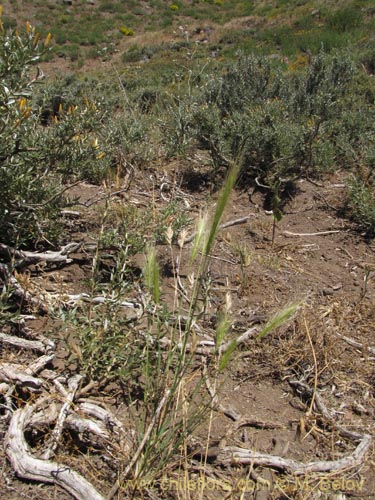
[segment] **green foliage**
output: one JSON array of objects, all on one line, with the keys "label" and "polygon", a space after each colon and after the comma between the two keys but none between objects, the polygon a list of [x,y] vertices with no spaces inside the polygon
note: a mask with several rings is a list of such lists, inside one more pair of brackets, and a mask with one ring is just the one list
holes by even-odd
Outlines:
[{"label": "green foliage", "polygon": [[275,314],[267,323],[260,332],[257,337],[259,339],[264,337],[291,319],[296,313],[298,309],[302,305],[299,303],[295,303],[287,306],[283,309]]},{"label": "green foliage", "polygon": [[23,36],[14,31],[6,31],[0,27],[0,161],[0,184],[2,188],[2,194],[0,202],[0,228],[3,242],[25,244],[55,235],[57,227],[55,223],[61,199],[57,194],[54,184],[49,175],[48,167],[44,162],[36,140],[40,135],[38,128],[38,118],[31,104],[31,96],[38,77],[31,79],[29,75],[29,65],[39,60],[46,48],[29,24]]},{"label": "green foliage", "polygon": [[238,176],[239,171],[238,162],[237,158],[235,162],[230,168],[221,193],[217,203],[207,240],[204,250],[205,255],[210,255],[212,251],[218,228],[222,218],[225,208],[228,204],[230,194],[234,187],[236,183]]},{"label": "green foliage", "polygon": [[292,180],[302,174],[314,175],[332,168],[338,156],[337,145],[340,139],[340,118],[344,112],[344,97],[353,79],[354,66],[346,55],[327,55],[322,52],[299,71],[284,72],[272,66],[268,60],[252,56],[242,59],[219,78],[207,84],[201,99],[201,104],[195,116],[196,138],[200,145],[210,151],[216,169],[227,168],[230,162],[237,158],[241,161],[239,180],[242,184],[253,183],[255,179],[271,187],[277,185],[277,179]]},{"label": "green foliage", "polygon": [[152,206],[145,209],[132,206],[120,206],[112,207],[109,212],[108,221],[108,226],[102,239],[106,238],[108,246],[120,248],[125,242],[128,246],[128,250],[131,255],[145,251],[147,245],[164,244],[168,241],[166,237],[169,227],[173,233],[173,242],[175,242],[179,234],[186,226],[190,224],[190,220],[179,202],[171,200],[164,208],[159,208]]},{"label": "green foliage", "polygon": [[143,340],[131,327],[131,322],[124,316],[121,304],[131,287],[130,279],[131,275],[128,268],[128,248],[126,243],[118,250],[115,264],[106,280],[103,281],[100,270],[103,260],[108,255],[102,237],[99,237],[97,253],[93,261],[93,265],[91,285],[91,296],[101,296],[106,295],[109,299],[103,304],[95,304],[89,302],[70,311],[61,310],[56,313],[63,320],[68,332],[74,331],[76,336],[73,342],[78,343],[79,348],[67,341],[67,348],[70,353],[70,357],[80,371],[90,379],[100,379],[104,377],[120,377],[121,382],[128,384],[130,392],[137,378],[141,375],[141,367],[145,357],[142,353],[144,345]]},{"label": "green foliage", "polygon": [[356,7],[349,6],[339,9],[329,16],[327,21],[328,27],[340,32],[347,32],[353,30],[357,28],[361,25],[363,21],[363,17],[361,11]]},{"label": "green foliage", "polygon": [[358,228],[362,231],[369,237],[375,237],[375,186],[372,178],[365,180],[359,175],[352,178],[348,186],[347,214],[356,222]]},{"label": "green foliage", "polygon": [[30,78],[30,65],[37,62],[46,50],[50,36],[43,42],[31,26],[27,24],[25,33],[1,30],[0,35],[0,183],[2,187],[2,196],[0,202],[0,227],[3,242],[20,245],[50,244],[56,241],[62,228],[57,219],[63,203],[64,181],[78,179],[100,181],[107,175],[118,145],[111,137],[108,125],[108,116],[101,106],[83,95],[75,99],[71,94],[67,103],[64,92],[54,92],[45,87],[38,92],[36,86],[42,82],[38,72],[35,78]]},{"label": "green foliage", "polygon": [[159,266],[157,262],[156,253],[154,247],[150,247],[147,252],[146,257],[146,265],[144,270],[145,284],[155,303],[158,304],[160,299],[160,273]]},{"label": "green foliage", "polygon": [[[71,9],[67,9],[63,2],[34,2],[35,18],[40,20],[38,27],[42,33],[51,32],[58,47],[54,53],[64,57],[72,56],[65,51],[64,45],[79,45],[83,58],[96,56],[87,46],[94,47],[100,51],[110,43],[118,44],[121,37],[119,26],[131,27],[131,30],[141,34],[145,31],[154,31],[174,26],[181,14],[184,19],[184,25],[189,26],[194,20],[224,24],[232,19],[238,18],[243,36],[239,36],[239,29],[231,26],[232,35],[226,40],[222,37],[219,43],[221,52],[231,59],[236,58],[233,42],[236,49],[241,48],[246,52],[249,48],[272,54],[281,50],[283,55],[292,56],[301,51],[309,51],[316,55],[323,44],[326,51],[355,45],[360,49],[363,45],[363,41],[373,42],[373,13],[371,0],[355,1],[339,0],[333,5],[320,2],[307,3],[296,0],[287,2],[282,1],[274,2],[270,1],[256,2],[237,0],[230,1],[218,0],[194,0],[166,2],[159,0],[145,2],[112,0],[99,1],[94,4],[82,0]],[[11,2],[7,6],[8,13],[3,19],[5,27],[15,27],[25,20],[24,16],[28,14],[27,9],[20,9],[19,3]],[[250,26],[243,29],[242,16],[254,16],[253,20],[246,22]],[[216,44],[207,43],[204,50],[208,56],[212,48],[216,48]]]}]

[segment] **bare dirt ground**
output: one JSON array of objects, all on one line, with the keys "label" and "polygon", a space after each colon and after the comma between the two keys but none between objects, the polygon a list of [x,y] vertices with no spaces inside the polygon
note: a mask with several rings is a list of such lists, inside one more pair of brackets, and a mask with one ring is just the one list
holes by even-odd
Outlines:
[{"label": "bare dirt ground", "polygon": [[[188,488],[183,477],[175,476],[172,466],[167,484],[159,488],[159,498],[219,498],[264,499],[349,498],[374,499],[375,455],[372,445],[361,464],[334,472],[313,473],[302,476],[279,473],[275,467],[224,466],[217,463],[218,452],[225,446],[236,446],[304,463],[337,460],[352,453],[358,443],[344,437],[339,428],[374,437],[375,394],[374,389],[375,316],[374,299],[375,244],[356,232],[351,222],[338,214],[345,192],[345,175],[337,174],[318,183],[300,180],[296,195],[285,204],[283,218],[277,225],[273,240],[273,217],[264,208],[264,194],[250,191],[234,191],[223,222],[248,217],[247,222],[220,230],[210,264],[211,289],[210,298],[212,316],[207,315],[206,322],[212,325],[229,292],[231,299],[231,335],[236,336],[253,325],[264,324],[269,317],[287,304],[299,301],[301,305],[294,319],[261,339],[249,339],[233,356],[229,369],[219,382],[218,405],[209,420],[202,423],[194,438],[191,453],[198,480],[200,467],[205,466],[206,487],[198,494],[192,482]],[[71,255],[73,262],[57,266],[36,265],[19,280],[43,302],[50,293],[71,294],[86,291],[91,267],[92,254],[80,250]],[[101,453],[78,445],[67,435],[58,450],[59,461],[77,470],[104,495],[109,491],[116,477]],[[70,498],[65,492],[56,486],[19,480],[2,451],[0,485],[1,497],[5,499]],[[34,312],[35,319],[25,321],[35,338],[41,335],[57,340],[58,350],[49,369],[56,374],[73,374],[75,367],[70,362],[66,342],[58,332],[58,322],[48,315]],[[81,215],[71,222],[67,241],[83,241],[88,245],[93,243],[100,226],[100,203],[80,209]],[[190,217],[195,219],[200,208],[208,204],[212,206],[216,198],[199,179],[192,180],[179,182],[178,197],[186,200]],[[159,184],[151,193],[145,176],[141,184],[133,182],[126,193],[111,198],[118,206],[144,203],[165,204]],[[124,414],[124,402],[121,391],[113,383],[95,389],[91,395],[109,406],[120,420]],[[166,245],[158,245],[158,257],[163,271],[163,297],[174,296],[173,279],[169,272],[170,251]],[[31,353],[18,348],[2,346],[1,362],[29,363]],[[70,195],[79,195],[82,202],[102,197],[104,190],[82,183]],[[308,385],[325,404],[332,418],[330,423],[319,406],[293,380]],[[148,488],[132,496],[123,488],[115,498],[155,498]],[[181,166],[164,169],[163,183],[175,177],[181,178]],[[36,396],[20,389],[15,400],[19,408]],[[179,274],[187,280],[189,247],[185,246]],[[8,422],[4,417],[0,424],[2,439],[7,429]],[[142,258],[133,256],[132,265],[142,267]],[[204,460],[197,450],[207,446]]]}]

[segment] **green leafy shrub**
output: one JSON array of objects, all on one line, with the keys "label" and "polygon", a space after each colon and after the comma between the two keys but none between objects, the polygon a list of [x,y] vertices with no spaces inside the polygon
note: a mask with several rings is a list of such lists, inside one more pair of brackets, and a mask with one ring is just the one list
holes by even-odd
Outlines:
[{"label": "green leafy shrub", "polygon": [[154,54],[156,50],[152,47],[139,47],[137,44],[132,45],[123,53],[121,58],[124,63],[138,62],[144,60],[149,60]]},{"label": "green leafy shrub", "polygon": [[365,233],[369,237],[375,237],[375,190],[374,183],[369,180],[365,181],[358,176],[353,176],[348,186],[348,191],[347,212],[357,225],[357,227]]},{"label": "green leafy shrub", "polygon": [[347,56],[331,56],[321,53],[300,71],[284,72],[272,66],[269,60],[252,56],[243,59],[229,68],[221,78],[207,84],[198,110],[195,116],[196,136],[200,146],[209,150],[216,168],[227,167],[233,161],[240,161],[241,166],[240,183],[253,183],[256,178],[266,185],[272,185],[276,178],[292,179],[304,173],[314,175],[333,167],[337,154],[340,131],[340,117],[345,109],[343,98],[351,83],[354,71],[353,65]]},{"label": "green leafy shrub", "polygon": [[339,9],[328,17],[327,22],[328,26],[333,29],[339,32],[347,32],[357,28],[357,27],[361,25],[363,21],[363,17],[359,8],[348,6],[341,9]]},{"label": "green leafy shrub", "polygon": [[45,110],[44,103],[35,98],[37,84],[41,84],[41,78],[38,71],[35,77],[30,77],[30,65],[38,61],[47,48],[50,40],[50,34],[43,42],[28,22],[25,31],[21,36],[17,31],[0,30],[0,184],[2,188],[2,196],[0,202],[0,229],[2,236],[2,242],[21,246],[50,244],[56,241],[62,228],[59,222],[59,214],[63,203],[64,181],[74,179],[101,180],[106,175],[111,164],[111,151],[115,150],[115,145],[106,134],[109,130],[105,122],[106,117],[99,104],[84,98],[77,104],[64,105],[63,94],[55,95],[49,118],[44,115]]},{"label": "green leafy shrub", "polygon": [[28,66],[38,60],[47,47],[49,39],[43,42],[28,23],[25,32],[22,36],[16,31],[5,30],[0,24],[0,159],[0,182],[2,193],[0,204],[0,229],[2,236],[2,242],[24,244],[37,241],[55,234],[57,213],[61,200],[49,175],[48,170],[40,155],[40,151],[35,139],[39,134],[38,127],[38,118],[31,104],[31,99],[34,87],[39,80],[38,75],[31,79]]}]

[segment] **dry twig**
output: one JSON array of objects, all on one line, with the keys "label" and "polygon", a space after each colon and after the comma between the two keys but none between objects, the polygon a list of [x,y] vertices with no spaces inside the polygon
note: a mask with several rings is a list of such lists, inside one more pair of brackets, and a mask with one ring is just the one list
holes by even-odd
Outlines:
[{"label": "dry twig", "polygon": [[19,409],[14,412],[6,435],[5,444],[6,454],[17,474],[22,478],[45,483],[52,483],[61,487],[71,494],[76,500],[104,500],[104,498],[86,479],[66,465],[59,463],[38,459],[32,456],[30,449],[24,437],[24,433],[30,422],[35,406],[28,405]]},{"label": "dry twig", "polygon": [[77,390],[82,379],[82,375],[75,375],[70,379],[68,383],[70,391],[67,397],[65,402],[62,407],[54,429],[53,429],[49,445],[48,445],[41,458],[48,460],[52,458],[58,446],[62,433],[65,421],[67,417],[73,401]]},{"label": "dry twig", "polygon": [[[251,216],[255,214],[250,214],[250,215],[224,223],[219,225],[218,230],[220,230],[233,226],[246,223],[251,217]],[[193,241],[196,235],[196,232],[195,232],[185,239],[185,243],[189,243]]]}]

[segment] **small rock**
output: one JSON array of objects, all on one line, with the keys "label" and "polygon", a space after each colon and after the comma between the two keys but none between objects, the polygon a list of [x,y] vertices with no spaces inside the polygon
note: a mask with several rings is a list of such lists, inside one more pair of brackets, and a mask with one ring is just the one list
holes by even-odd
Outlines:
[{"label": "small rock", "polygon": [[335,291],[337,291],[343,288],[341,287],[344,286],[340,283],[337,284],[332,286],[332,289]]}]

